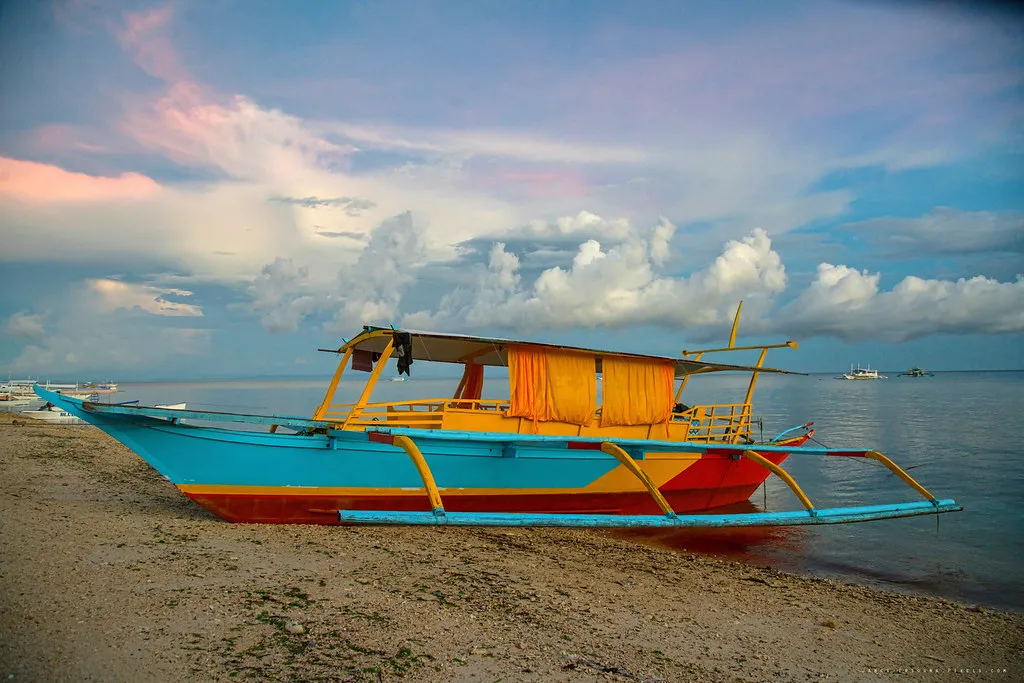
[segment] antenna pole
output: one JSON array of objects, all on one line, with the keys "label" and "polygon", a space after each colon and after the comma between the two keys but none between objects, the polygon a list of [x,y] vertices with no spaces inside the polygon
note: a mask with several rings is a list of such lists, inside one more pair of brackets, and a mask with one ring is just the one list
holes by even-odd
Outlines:
[{"label": "antenna pole", "polygon": [[730,335],[728,347],[730,349],[734,349],[740,315],[742,309],[743,301],[740,299],[736,312]]}]

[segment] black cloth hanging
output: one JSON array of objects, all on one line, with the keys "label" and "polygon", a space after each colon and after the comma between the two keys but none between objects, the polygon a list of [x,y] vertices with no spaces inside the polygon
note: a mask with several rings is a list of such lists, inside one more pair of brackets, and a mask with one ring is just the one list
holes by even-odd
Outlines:
[{"label": "black cloth hanging", "polygon": [[413,362],[412,349],[411,334],[406,332],[400,332],[396,331],[393,336],[394,340],[394,348],[398,355],[397,364],[397,370],[399,375],[403,374],[410,375],[410,367]]}]

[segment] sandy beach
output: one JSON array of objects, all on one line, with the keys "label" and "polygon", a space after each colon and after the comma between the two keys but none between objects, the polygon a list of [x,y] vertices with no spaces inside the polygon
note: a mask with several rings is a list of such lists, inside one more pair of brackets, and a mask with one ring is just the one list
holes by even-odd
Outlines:
[{"label": "sandy beach", "polygon": [[882,591],[642,545],[605,532],[550,529],[433,529],[234,525],[219,521],[186,499],[136,455],[92,427],[42,425],[0,413],[0,676],[13,681],[278,680],[359,681],[725,681],[1024,680],[1024,615]]}]

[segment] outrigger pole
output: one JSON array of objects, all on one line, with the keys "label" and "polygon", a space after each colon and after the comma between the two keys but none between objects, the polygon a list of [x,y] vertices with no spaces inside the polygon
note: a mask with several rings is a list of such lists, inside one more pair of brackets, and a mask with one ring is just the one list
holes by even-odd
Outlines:
[{"label": "outrigger pole", "polygon": [[[960,511],[962,507],[951,499],[939,500],[897,465],[878,452],[774,445],[759,446],[757,450],[766,452],[779,451],[841,457],[864,457],[880,462],[928,500],[923,501],[841,508],[817,509],[795,481],[785,470],[752,449],[739,446],[699,444],[684,444],[707,456],[744,457],[768,469],[782,479],[804,505],[805,510],[795,511],[728,514],[677,515],[655,485],[626,450],[641,445],[654,452],[666,446],[677,450],[684,445],[678,442],[662,442],[621,440],[617,443],[596,439],[520,435],[519,441],[533,444],[537,442],[577,449],[598,450],[614,457],[641,481],[664,514],[648,515],[451,512],[445,510],[441,495],[426,461],[411,435],[422,430],[398,429],[366,430],[369,440],[398,447],[407,453],[420,475],[431,507],[431,511],[338,510],[338,518],[341,523],[387,525],[597,527],[610,528],[669,527],[736,527],[839,524]],[[434,434],[427,436],[444,440],[465,439],[467,434]],[[482,435],[475,435],[481,441],[495,440]]]}]

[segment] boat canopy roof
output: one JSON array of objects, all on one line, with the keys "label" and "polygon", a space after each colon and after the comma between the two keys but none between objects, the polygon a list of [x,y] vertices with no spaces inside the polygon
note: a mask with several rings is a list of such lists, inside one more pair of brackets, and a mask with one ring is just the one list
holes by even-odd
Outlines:
[{"label": "boat canopy roof", "polygon": [[[666,356],[606,351],[565,345],[466,335],[369,326],[364,326],[363,331],[337,349],[319,349],[327,352],[344,353],[349,350],[382,354],[394,334],[410,334],[412,359],[436,362],[461,364],[469,362],[485,366],[508,366],[508,356],[507,347],[512,346],[569,351],[594,355],[599,374],[603,357],[614,357],[666,361],[675,364],[675,377],[721,371],[764,372],[787,374],[806,374],[772,368],[716,363]],[[398,356],[397,351],[392,351],[392,357]]]}]

